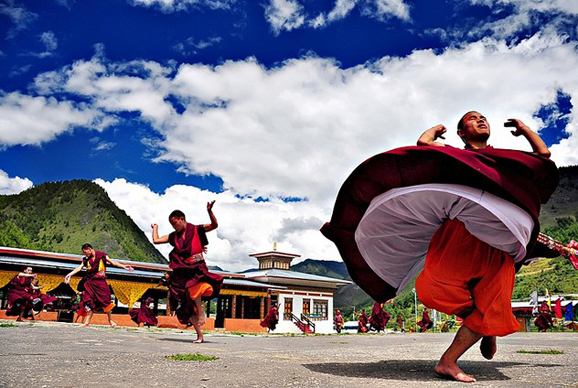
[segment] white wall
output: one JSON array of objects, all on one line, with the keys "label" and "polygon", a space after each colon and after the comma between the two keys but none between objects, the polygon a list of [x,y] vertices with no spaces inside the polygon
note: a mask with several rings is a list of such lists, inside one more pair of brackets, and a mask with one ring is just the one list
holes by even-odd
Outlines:
[{"label": "white wall", "polygon": [[[274,333],[302,333],[300,329],[290,320],[283,320],[284,310],[285,298],[293,298],[293,314],[300,319],[303,309],[303,299],[310,299],[310,313],[313,313],[313,300],[326,300],[328,303],[327,320],[312,320],[315,324],[315,333],[334,333],[333,326],[333,296],[327,296],[327,293],[323,293],[323,296],[319,296],[320,293],[289,290],[285,290],[284,293],[280,293],[278,297],[278,306],[279,322]],[[300,294],[307,293],[308,295],[287,294],[295,292]]]}]

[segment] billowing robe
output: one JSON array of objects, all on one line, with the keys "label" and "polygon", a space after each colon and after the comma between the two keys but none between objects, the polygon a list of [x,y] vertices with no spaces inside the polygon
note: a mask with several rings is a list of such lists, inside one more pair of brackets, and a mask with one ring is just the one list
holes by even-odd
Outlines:
[{"label": "billowing robe", "polygon": [[154,300],[150,297],[145,300],[141,300],[141,305],[139,309],[132,309],[129,313],[131,318],[137,325],[143,323],[144,325],[155,326],[159,323],[156,315],[153,310],[149,308],[149,304]]},{"label": "billowing robe", "polygon": [[269,311],[264,319],[260,321],[260,326],[265,327],[269,330],[274,331],[278,322],[277,309],[276,307],[272,307]]},{"label": "billowing robe", "polygon": [[223,276],[209,272],[203,256],[203,249],[207,242],[204,227],[187,223],[185,230],[181,234],[174,232],[169,235],[169,242],[174,248],[169,254],[170,261],[169,266],[172,270],[168,282],[171,306],[176,306],[175,312],[180,323],[188,324],[192,316],[196,314],[194,300],[199,296],[210,300],[218,295],[222,286]]},{"label": "billowing robe", "polygon": [[365,311],[362,311],[362,312],[359,317],[358,322],[358,332],[365,333],[368,331],[367,325],[368,321]]},{"label": "billowing robe", "polygon": [[390,318],[390,315],[383,308],[380,303],[374,302],[371,315],[369,320],[371,327],[379,332],[385,330],[385,327]]},{"label": "billowing robe", "polygon": [[[322,233],[336,244],[353,280],[376,301],[383,302],[393,297],[427,266],[426,258],[432,243],[441,248],[453,248],[438,230],[444,225],[448,232],[460,240],[470,235],[493,250],[490,256],[499,251],[505,252],[512,263],[511,275],[539,251],[540,255],[558,256],[543,246],[536,247],[536,238],[539,231],[538,217],[541,203],[545,203],[556,188],[559,178],[555,164],[548,159],[526,152],[488,148],[480,150],[462,150],[451,147],[404,147],[374,156],[358,167],[344,183],[338,195],[331,221],[323,226]],[[451,266],[445,260],[455,253],[438,249],[437,257],[441,262],[436,271],[433,265],[422,283],[421,289],[429,291],[444,283],[438,281],[439,276],[452,271],[454,265],[467,261],[476,262],[483,257],[472,250],[469,255],[452,258]],[[510,319],[502,328],[503,332],[482,331],[483,335],[504,335],[516,330]],[[493,327],[492,315],[481,312],[482,319],[476,329]],[[467,317],[476,308],[464,308],[462,317]],[[461,288],[467,290],[475,276],[471,276]],[[485,276],[491,276],[491,268],[478,269]],[[430,306],[446,313],[446,306],[436,304]],[[446,225],[448,220],[456,220],[465,225]],[[509,293],[501,302],[512,296],[507,287],[501,293]],[[508,311],[509,304],[498,308]]]},{"label": "billowing robe", "polygon": [[96,251],[93,257],[83,259],[83,264],[87,269],[82,280],[78,286],[78,290],[82,292],[82,302],[86,310],[95,312],[98,311],[110,312],[115,306],[112,302],[111,297],[111,292],[108,284],[106,281],[106,252]]},{"label": "billowing robe", "polygon": [[32,277],[16,276],[10,281],[10,290],[8,294],[8,309],[6,312],[6,316],[20,316],[21,308],[23,305],[25,308],[23,316],[26,317],[32,309],[32,302],[34,298],[32,288]]}]

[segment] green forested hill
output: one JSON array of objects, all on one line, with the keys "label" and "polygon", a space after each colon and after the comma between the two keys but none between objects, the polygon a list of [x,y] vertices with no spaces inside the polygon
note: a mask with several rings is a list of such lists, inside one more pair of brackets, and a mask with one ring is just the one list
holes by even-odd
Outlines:
[{"label": "green forested hill", "polygon": [[0,246],[5,246],[77,254],[81,254],[81,245],[87,242],[93,245],[95,249],[105,251],[113,258],[148,262],[167,263],[163,257],[148,240],[144,234],[124,211],[119,209],[108,196],[103,188],[93,182],[85,180],[62,181],[41,184],[16,195],[0,196]]}]

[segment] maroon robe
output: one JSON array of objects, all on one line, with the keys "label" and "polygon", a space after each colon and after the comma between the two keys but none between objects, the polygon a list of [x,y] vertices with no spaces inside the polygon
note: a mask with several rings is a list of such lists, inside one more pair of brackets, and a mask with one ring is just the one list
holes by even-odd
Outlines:
[{"label": "maroon robe", "polygon": [[420,332],[424,332],[431,328],[433,324],[432,320],[430,319],[428,310],[424,308],[422,316],[422,320],[417,323],[418,326],[420,326]]},{"label": "maroon robe", "polygon": [[385,330],[385,327],[391,316],[382,308],[381,303],[375,302],[374,303],[371,316],[369,321],[372,327],[379,332]]},{"label": "maroon robe", "polygon": [[141,307],[138,309],[134,309],[128,313],[132,319],[137,325],[141,323],[151,326],[155,326],[159,323],[156,315],[153,310],[147,306],[154,301],[150,297],[145,300],[141,300]]},{"label": "maroon robe", "polygon": [[519,206],[529,214],[534,222],[534,228],[526,250],[529,254],[516,266],[516,270],[533,255],[534,248],[540,248],[540,256],[554,257],[558,255],[547,249],[543,245],[537,246],[536,240],[539,230],[539,222],[538,217],[541,203],[546,203],[558,184],[559,178],[557,168],[551,160],[527,152],[489,148],[477,150],[462,150],[451,147],[434,147],[415,146],[399,148],[377,155],[367,160],[354,170],[340,189],[330,223],[325,224],[321,230],[324,235],[335,243],[353,280],[376,301],[383,302],[394,297],[398,290],[378,276],[369,266],[361,254],[355,240],[355,231],[371,202],[376,197],[392,189],[423,184],[440,183],[461,184],[486,191]]},{"label": "maroon robe", "polygon": [[334,321],[335,326],[338,333],[342,333],[341,332],[343,325],[343,318],[341,314],[339,313],[338,312],[335,316]]},{"label": "maroon robe", "polygon": [[58,299],[55,297],[48,296],[47,294],[42,293],[40,289],[38,289],[33,291],[33,310],[37,312],[40,312],[44,306],[45,306],[52,303]]},{"label": "maroon robe", "polygon": [[27,316],[32,309],[32,302],[34,298],[32,290],[32,277],[19,276],[17,275],[10,281],[10,290],[8,294],[8,304],[9,308],[6,312],[6,316],[20,316],[21,308],[23,305],[25,308],[23,316]]},{"label": "maroon robe", "polygon": [[95,251],[95,255],[91,259],[83,258],[83,264],[87,269],[82,280],[78,286],[78,290],[82,291],[82,301],[85,309],[89,311],[102,311],[107,312],[111,311],[114,306],[111,299],[111,293],[110,288],[106,280],[106,252]]},{"label": "maroon robe", "polygon": [[209,272],[202,255],[204,247],[207,243],[204,226],[197,226],[187,223],[186,227],[184,232],[179,234],[174,232],[169,235],[169,242],[174,248],[169,255],[170,261],[169,266],[172,270],[167,284],[169,288],[170,302],[172,306],[176,306],[175,312],[180,323],[185,324],[189,323],[192,316],[196,314],[194,300],[191,299],[187,289],[199,283],[204,282],[209,284],[213,290],[212,294],[205,299],[215,298],[219,294],[223,281],[223,277],[219,275]]},{"label": "maroon robe", "polygon": [[266,317],[260,322],[260,326],[268,328],[270,331],[274,331],[278,322],[277,308],[276,307],[272,307],[269,311]]},{"label": "maroon robe", "polygon": [[547,302],[543,301],[539,309],[540,315],[536,318],[534,322],[535,324],[541,332],[545,332],[553,326],[553,321],[551,315],[550,307],[548,306]]},{"label": "maroon robe", "polygon": [[365,333],[368,331],[367,325],[368,321],[365,311],[362,311],[362,312],[359,317],[358,324],[358,332]]}]

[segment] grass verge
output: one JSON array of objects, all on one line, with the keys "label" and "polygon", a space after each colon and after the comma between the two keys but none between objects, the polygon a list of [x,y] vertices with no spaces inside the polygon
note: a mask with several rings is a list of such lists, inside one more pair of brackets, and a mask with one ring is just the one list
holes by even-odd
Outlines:
[{"label": "grass verge", "polygon": [[184,354],[178,354],[167,356],[165,357],[168,359],[174,361],[210,361],[219,359],[219,357],[211,356],[207,356],[197,353],[191,354],[193,353],[188,353]]},{"label": "grass verge", "polygon": [[560,350],[553,349],[550,349],[546,350],[538,350],[534,351],[530,350],[520,350],[516,351],[516,353],[525,354],[564,354],[564,352]]}]

